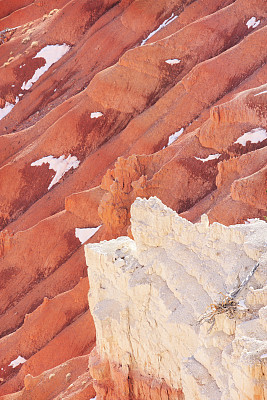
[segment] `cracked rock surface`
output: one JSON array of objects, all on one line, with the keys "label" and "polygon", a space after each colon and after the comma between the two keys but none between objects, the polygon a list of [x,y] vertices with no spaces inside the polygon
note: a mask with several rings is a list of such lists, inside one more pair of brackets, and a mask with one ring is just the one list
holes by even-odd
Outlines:
[{"label": "cracked rock surface", "polygon": [[[90,372],[94,380],[97,399],[137,399],[158,398],[218,400],[240,399],[265,399],[267,394],[265,384],[267,354],[266,305],[267,288],[266,281],[267,254],[266,250],[267,236],[267,224],[263,221],[226,227],[218,223],[209,224],[208,218],[204,215],[199,223],[194,224],[180,217],[154,196],[148,200],[138,198],[133,204],[131,210],[131,228],[134,240],[127,237],[86,245],[85,250],[90,284],[89,303],[94,320],[97,334],[96,348],[90,356]],[[222,301],[245,279],[258,260],[259,266],[248,283],[236,298],[236,306],[232,313],[214,313],[213,326],[208,322],[198,323],[199,317],[213,308]],[[160,389],[158,394],[153,393],[153,381]]]}]

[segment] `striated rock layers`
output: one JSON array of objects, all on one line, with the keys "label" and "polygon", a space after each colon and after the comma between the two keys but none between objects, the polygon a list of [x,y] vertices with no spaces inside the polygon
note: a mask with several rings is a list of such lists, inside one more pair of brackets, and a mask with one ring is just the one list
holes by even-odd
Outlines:
[{"label": "striated rock layers", "polygon": [[[267,259],[267,222],[257,221],[249,224],[226,227],[218,223],[209,224],[207,216],[203,216],[201,222],[194,224],[180,217],[154,196],[148,200],[138,198],[131,207],[133,240],[127,237],[85,246],[88,274],[91,285],[89,295],[89,304],[95,323],[97,334],[96,349],[91,353],[89,364],[98,400],[111,399],[144,399],[255,400],[266,399],[267,345],[266,305],[267,295],[266,277]],[[258,261],[259,264],[248,283],[244,283]],[[234,297],[233,292],[239,287],[243,289]],[[232,294],[234,302],[225,297]]]},{"label": "striated rock layers", "polygon": [[[0,396],[23,398],[42,396],[47,400],[62,396],[66,399],[84,399],[93,388],[85,360],[95,343],[95,328],[87,303],[88,282],[82,242],[96,242],[124,235],[132,235],[130,227],[130,208],[136,197],[156,196],[165,204],[193,223],[198,221],[205,212],[211,222],[217,221],[226,225],[243,223],[249,218],[263,218],[267,213],[267,152],[267,93],[266,0],[0,0]],[[79,375],[66,380],[69,370],[81,360]],[[10,364],[20,356],[27,361],[14,367]]]}]

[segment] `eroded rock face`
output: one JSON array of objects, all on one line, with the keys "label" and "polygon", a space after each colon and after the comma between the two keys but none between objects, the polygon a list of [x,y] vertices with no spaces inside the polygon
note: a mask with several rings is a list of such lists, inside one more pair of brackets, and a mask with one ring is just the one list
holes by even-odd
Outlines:
[{"label": "eroded rock face", "polygon": [[93,398],[95,394],[92,384],[92,380],[88,370],[88,355],[86,355],[70,359],[70,360],[54,368],[48,370],[37,376],[32,376],[31,374],[27,374],[24,379],[24,388],[19,392],[12,394],[8,394],[0,397],[3,400],[29,400],[36,399],[40,400],[55,399],[59,400],[64,399],[80,400]]},{"label": "eroded rock face", "polygon": [[211,222],[217,221],[227,225],[244,222],[247,218],[258,217],[263,217],[266,212],[267,203],[266,188],[267,177],[266,172],[266,161],[267,157],[266,148],[267,138],[266,125],[267,121],[266,106],[263,96],[267,96],[267,85],[262,86],[241,92],[230,101],[211,107],[210,116],[202,126],[186,134],[182,130],[173,145],[151,155],[133,155],[125,159],[120,157],[115,164],[115,168],[108,171],[102,180],[101,187],[106,192],[100,200],[98,211],[100,217],[109,230],[115,235],[127,232],[130,218],[130,207],[136,197],[149,197],[156,194],[165,204],[192,221],[197,221],[204,212],[208,214]]},{"label": "eroded rock face", "polygon": [[[243,223],[248,218],[263,218],[266,214],[266,90],[266,0],[121,0],[0,0],[0,281],[0,359],[0,395],[18,391],[23,398],[27,384],[27,374],[33,376],[38,388],[26,395],[38,397],[42,386],[50,385],[46,373],[47,368],[55,368],[56,381],[60,391],[56,393],[44,390],[48,399],[58,397],[84,399],[88,393],[82,389],[83,376],[91,380],[85,367],[74,382],[69,383],[59,371],[68,359],[86,356],[93,346],[95,330],[85,297],[88,285],[83,247],[75,231],[91,228],[97,232],[87,240],[94,243],[130,233],[130,208],[136,197],[157,196],[167,205],[191,221],[198,222],[202,213],[207,213],[211,222],[216,221],[226,224]],[[153,390],[157,393],[180,396],[180,392],[157,381]],[[149,378],[136,374],[131,384],[143,382],[142,393],[152,393]],[[60,51],[53,63],[41,55],[51,49]],[[9,364],[20,354],[27,361],[13,369]],[[246,141],[243,136],[251,132],[256,134]],[[35,77],[50,64],[49,68],[35,81]],[[66,341],[73,344],[66,349]],[[120,367],[115,365],[112,374]],[[259,133],[260,141],[254,141]]]},{"label": "eroded rock face", "polygon": [[[86,245],[85,250],[90,283],[89,304],[95,323],[97,334],[96,348],[90,357],[90,369],[98,399],[146,399],[150,396],[154,399],[168,398],[175,399],[262,399],[266,397],[264,378],[266,371],[267,350],[266,309],[266,288],[265,283],[267,262],[266,244],[267,240],[267,223],[263,221],[228,227],[215,223],[210,225],[207,216],[203,216],[202,222],[194,224],[180,217],[153,196],[148,200],[138,198],[131,207],[131,228],[134,239],[123,237],[107,242]],[[258,266],[249,282],[235,298],[231,306],[226,296],[230,296],[249,275],[258,261]],[[222,313],[218,308],[220,303],[225,306]],[[154,392],[154,385],[159,390]]]}]

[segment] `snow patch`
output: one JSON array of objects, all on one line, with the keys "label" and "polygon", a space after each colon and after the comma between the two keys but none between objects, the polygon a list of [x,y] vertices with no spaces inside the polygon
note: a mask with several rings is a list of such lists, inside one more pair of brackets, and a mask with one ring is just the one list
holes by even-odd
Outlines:
[{"label": "snow patch", "polygon": [[23,82],[21,89],[24,90],[29,90],[34,83],[55,63],[64,55],[70,50],[70,46],[64,43],[65,44],[59,45],[60,44],[52,45],[48,45],[46,46],[38,52],[34,58],[44,58],[46,62],[45,65],[37,69],[34,74],[32,78],[26,82]]},{"label": "snow patch", "polygon": [[213,154],[208,156],[208,157],[204,159],[196,157],[194,158],[203,162],[205,162],[215,159],[217,159],[222,155],[219,153],[215,154]]},{"label": "snow patch", "polygon": [[180,130],[169,136],[167,147],[168,146],[171,144],[183,133],[184,129],[185,128],[181,128]]},{"label": "snow patch", "polygon": [[262,21],[258,20],[257,22],[256,17],[251,17],[246,23],[246,24],[248,28],[248,29],[252,27],[252,28],[256,28],[260,23]]},{"label": "snow patch", "polygon": [[260,358],[262,359],[267,358],[267,353],[265,353],[261,355]]},{"label": "snow patch", "polygon": [[146,42],[148,40],[158,32],[169,24],[175,20],[178,16],[175,16],[173,12],[172,15],[168,18],[155,30],[149,34],[147,38],[142,41],[141,46],[143,46]]},{"label": "snow patch", "polygon": [[90,116],[92,119],[94,118],[98,118],[104,115],[102,114],[104,113],[99,112],[92,112]]},{"label": "snow patch", "polygon": [[15,104],[14,104],[7,102],[5,104],[4,108],[0,108],[0,120],[5,117],[8,113],[10,113],[13,108],[19,101],[19,97],[17,95],[15,102]]},{"label": "snow patch", "polygon": [[241,144],[244,147],[249,140],[251,143],[256,143],[261,142],[266,139],[267,139],[267,133],[265,129],[259,127],[254,129],[253,129],[250,131],[245,133],[234,142],[235,143]]},{"label": "snow patch", "polygon": [[16,359],[12,361],[11,362],[9,365],[10,366],[12,366],[12,368],[16,368],[17,366],[26,362],[27,360],[21,356],[18,356],[17,359]]},{"label": "snow patch", "polygon": [[65,155],[63,155],[58,158],[54,158],[54,157],[50,155],[42,158],[32,163],[31,162],[31,166],[40,166],[45,163],[49,164],[49,169],[53,169],[56,173],[53,179],[48,187],[48,191],[49,190],[61,179],[64,174],[72,168],[75,169],[79,166],[80,161],[78,160],[76,156],[73,156],[69,155],[65,160]]},{"label": "snow patch", "polygon": [[75,231],[75,236],[80,240],[81,244],[85,243],[88,239],[92,237],[99,229],[102,225],[99,226],[95,228],[76,228]]},{"label": "snow patch", "polygon": [[173,65],[177,64],[181,62],[181,60],[177,59],[169,59],[164,61],[167,62],[165,63],[172,65]]},{"label": "snow patch", "polygon": [[267,93],[267,90],[263,91],[254,95],[254,97],[258,96],[259,95]]}]

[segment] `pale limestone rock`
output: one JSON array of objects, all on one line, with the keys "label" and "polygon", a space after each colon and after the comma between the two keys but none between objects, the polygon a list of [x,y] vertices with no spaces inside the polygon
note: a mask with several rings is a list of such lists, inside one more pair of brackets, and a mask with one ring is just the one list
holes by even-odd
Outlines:
[{"label": "pale limestone rock", "polygon": [[[210,225],[207,218],[203,217],[200,223],[193,224],[179,216],[155,198],[137,199],[132,206],[131,213],[132,230],[134,241],[126,237],[85,246],[85,250],[90,284],[89,301],[97,332],[97,349],[101,357],[122,366],[122,371],[137,370],[144,375],[162,379],[174,389],[182,388],[186,400],[196,399],[205,400],[237,400],[267,399],[265,380],[267,373],[266,290],[267,248],[267,222],[259,221],[255,224],[238,225],[227,227],[217,223]],[[206,322],[200,325],[196,322],[209,305],[222,300],[220,293],[229,294],[243,281],[259,259],[260,265],[252,278],[236,299],[241,302],[232,319],[226,314],[217,315],[213,327],[209,333],[210,324]]]}]

